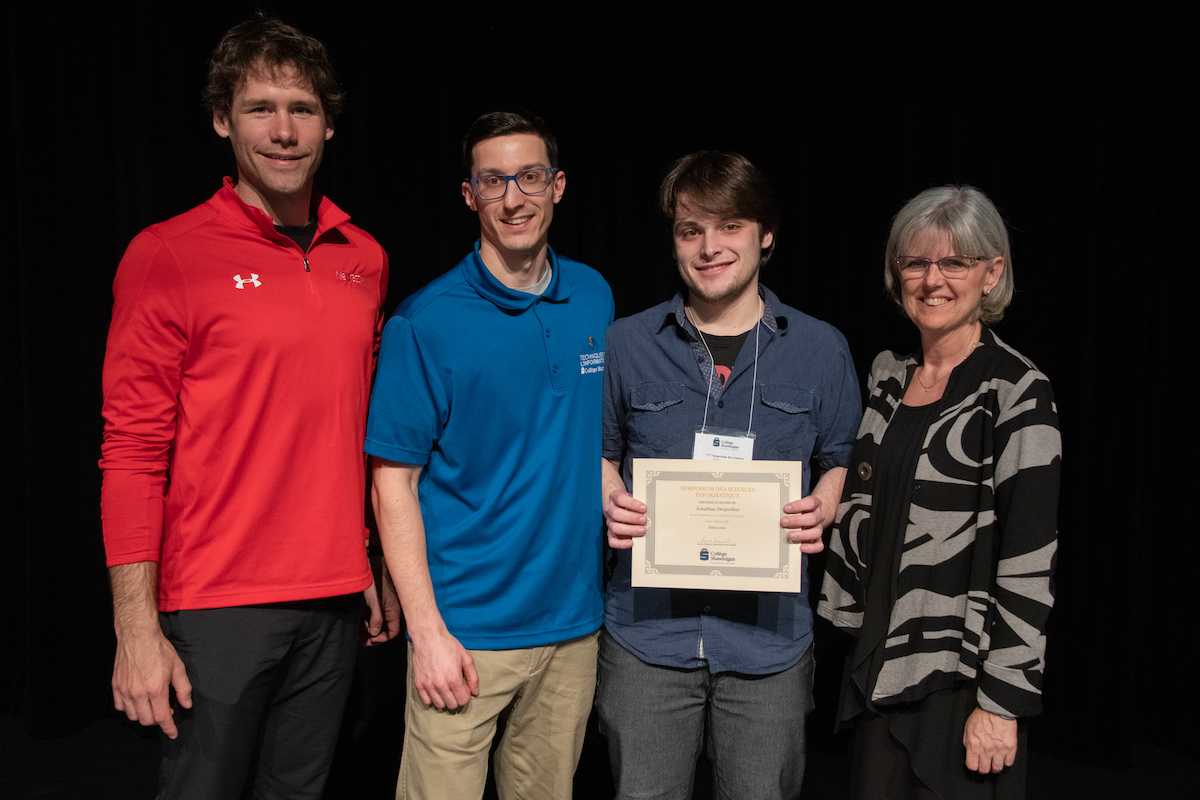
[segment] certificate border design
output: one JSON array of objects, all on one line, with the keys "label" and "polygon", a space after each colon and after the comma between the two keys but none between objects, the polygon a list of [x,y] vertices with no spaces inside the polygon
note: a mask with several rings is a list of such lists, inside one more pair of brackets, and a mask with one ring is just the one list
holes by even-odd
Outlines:
[{"label": "certificate border design", "polygon": [[[658,480],[687,481],[699,482],[712,478],[734,479],[740,482],[776,483],[780,490],[780,508],[790,500],[790,473],[743,472],[725,467],[720,471],[705,470],[670,471],[652,470],[646,472],[647,531],[645,537],[645,557],[642,572],[649,574],[705,575],[761,579],[766,578],[787,579],[790,574],[790,561],[789,546],[784,529],[780,527],[778,562],[776,566],[763,568],[726,566],[716,569],[711,566],[694,566],[658,564],[655,560],[656,532],[656,485]],[[730,462],[722,462],[723,467]]]}]

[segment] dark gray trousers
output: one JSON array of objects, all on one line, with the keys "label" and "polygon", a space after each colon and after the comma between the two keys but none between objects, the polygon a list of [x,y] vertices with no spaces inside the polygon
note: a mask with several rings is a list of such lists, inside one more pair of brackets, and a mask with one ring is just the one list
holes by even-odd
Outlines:
[{"label": "dark gray trousers", "polygon": [[326,599],[218,609],[176,611],[159,615],[162,628],[183,661],[192,685],[192,709],[174,708],[179,738],[165,741],[158,796],[161,800],[229,800],[233,798],[310,798],[320,800],[334,752],[356,658],[358,629],[362,618],[361,594]]}]

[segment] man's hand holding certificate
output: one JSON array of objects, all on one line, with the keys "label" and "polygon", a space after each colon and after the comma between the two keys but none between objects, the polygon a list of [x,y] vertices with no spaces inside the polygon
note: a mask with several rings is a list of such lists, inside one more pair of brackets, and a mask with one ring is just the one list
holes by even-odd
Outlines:
[{"label": "man's hand holding certificate", "polygon": [[797,592],[801,589],[801,545],[788,543],[788,531],[780,526],[786,504],[801,497],[802,462],[787,461],[719,461],[639,458],[633,460],[633,496],[646,505],[646,536],[633,539],[632,586]]}]

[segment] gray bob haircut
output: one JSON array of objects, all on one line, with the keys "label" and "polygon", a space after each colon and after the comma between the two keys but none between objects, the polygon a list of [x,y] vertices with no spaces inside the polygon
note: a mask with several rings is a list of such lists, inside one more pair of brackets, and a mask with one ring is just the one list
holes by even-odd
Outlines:
[{"label": "gray bob haircut", "polygon": [[991,292],[982,298],[978,311],[980,321],[989,325],[999,322],[1012,299],[1014,284],[1009,239],[1004,221],[995,206],[985,193],[974,187],[948,185],[925,190],[906,203],[893,219],[885,255],[885,287],[892,299],[903,308],[899,275],[894,261],[903,255],[915,255],[905,251],[917,237],[927,231],[939,231],[948,235],[956,254],[992,258],[1000,255],[1004,260],[1004,268],[997,284]]}]

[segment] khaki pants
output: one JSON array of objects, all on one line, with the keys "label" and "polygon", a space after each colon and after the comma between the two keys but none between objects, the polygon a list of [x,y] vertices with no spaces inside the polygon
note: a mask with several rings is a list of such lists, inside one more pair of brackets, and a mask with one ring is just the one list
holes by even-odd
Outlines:
[{"label": "khaki pants", "polygon": [[494,772],[499,798],[565,800],[572,796],[573,777],[579,759],[596,684],[598,633],[543,647],[498,651],[470,650],[479,676],[480,694],[455,712],[424,705],[414,686],[411,642],[408,647],[406,727],[396,800],[469,800],[482,796],[487,774],[487,759],[500,715],[509,710],[506,728],[495,755]]}]

